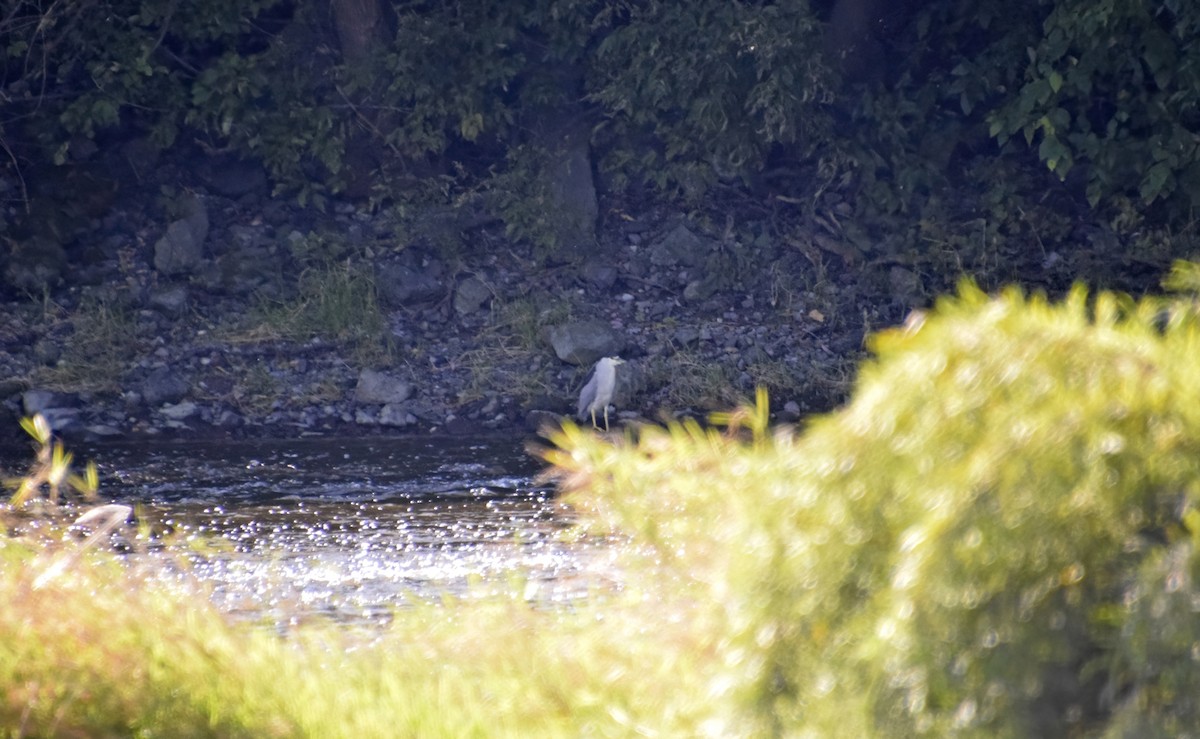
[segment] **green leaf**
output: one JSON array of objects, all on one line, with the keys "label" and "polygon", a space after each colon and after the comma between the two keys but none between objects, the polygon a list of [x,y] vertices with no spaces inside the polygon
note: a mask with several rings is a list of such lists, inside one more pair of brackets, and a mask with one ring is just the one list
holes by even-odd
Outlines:
[{"label": "green leaf", "polygon": [[1071,167],[1073,163],[1070,151],[1060,140],[1057,136],[1047,133],[1040,145],[1038,151],[1039,156],[1047,165],[1050,170],[1057,173],[1061,179]]},{"label": "green leaf", "polygon": [[485,126],[482,113],[477,112],[461,117],[459,128],[461,136],[468,141],[474,141],[483,130]]},{"label": "green leaf", "polygon": [[1149,204],[1162,195],[1165,187],[1173,179],[1173,172],[1169,165],[1164,162],[1160,162],[1149,168],[1141,184],[1139,193],[1144,203]]},{"label": "green leaf", "polygon": [[113,101],[106,98],[101,98],[94,101],[92,107],[92,115],[95,123],[104,124],[111,124],[117,122],[117,106]]}]

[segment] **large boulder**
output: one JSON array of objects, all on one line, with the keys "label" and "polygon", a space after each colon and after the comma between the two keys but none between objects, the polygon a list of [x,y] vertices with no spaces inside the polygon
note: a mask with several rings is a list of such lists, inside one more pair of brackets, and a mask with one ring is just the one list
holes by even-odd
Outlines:
[{"label": "large boulder", "polygon": [[602,357],[617,355],[624,347],[624,340],[607,324],[599,320],[587,319],[567,323],[551,328],[548,337],[557,357],[561,360],[576,365],[590,365]]},{"label": "large boulder", "polygon": [[650,260],[654,265],[668,267],[681,266],[695,267],[704,263],[714,242],[698,235],[685,224],[681,222],[650,246]]},{"label": "large boulder", "polygon": [[154,266],[163,275],[178,275],[193,271],[200,263],[204,254],[204,245],[209,229],[209,221],[206,206],[197,196],[187,196],[180,201],[183,216],[169,224],[165,234],[155,243]]},{"label": "large boulder", "polygon": [[464,316],[479,310],[486,302],[492,298],[492,289],[478,277],[472,276],[465,279],[457,286],[453,302],[456,313]]},{"label": "large boulder", "polygon": [[190,388],[189,383],[182,377],[168,367],[161,367],[152,371],[142,384],[140,389],[144,402],[152,408],[156,408],[166,403],[176,403],[183,399]]},{"label": "large boulder", "polygon": [[381,302],[387,307],[400,307],[438,300],[445,296],[447,289],[444,279],[444,270],[441,262],[437,260],[421,261],[414,256],[381,264],[376,267],[375,282],[377,293]]},{"label": "large boulder", "polygon": [[371,405],[384,405],[401,403],[411,396],[413,390],[411,384],[402,379],[386,373],[369,369],[365,369],[360,373],[355,391],[355,401],[360,404]]}]

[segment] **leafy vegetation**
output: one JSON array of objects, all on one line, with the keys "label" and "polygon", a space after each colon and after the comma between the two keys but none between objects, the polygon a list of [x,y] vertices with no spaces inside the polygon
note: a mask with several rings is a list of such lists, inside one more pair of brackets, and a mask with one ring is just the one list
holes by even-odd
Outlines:
[{"label": "leafy vegetation", "polygon": [[[965,186],[978,194],[979,210],[987,210],[988,230],[999,237],[1038,238],[1051,246],[1071,238],[1061,227],[1063,213],[1089,213],[1122,234],[1171,223],[1176,234],[1189,228],[1196,205],[1194,184],[1200,164],[1197,69],[1200,13],[1188,3],[1059,2],[1026,0],[1019,2],[925,3],[891,44],[896,65],[891,87],[865,86],[854,116],[863,129],[849,145],[868,200],[859,208],[862,214],[901,212],[950,223],[961,206],[946,190]],[[1034,156],[1063,184],[1038,180],[1024,163]],[[1163,241],[1161,237],[1137,244],[1137,249]]]},{"label": "leafy vegetation", "polygon": [[[859,248],[876,249],[871,233],[895,213],[953,225],[989,210],[989,229],[999,237],[1036,230],[1052,242],[1053,224],[1089,206],[1130,234],[1148,224],[1184,230],[1200,191],[1199,11],[1188,3],[1053,2],[1037,0],[910,4],[858,3],[883,32],[836,47],[843,1],[807,3],[705,0],[690,4],[528,0],[501,6],[464,2],[408,5],[380,16],[357,36],[337,20],[341,1],[226,0],[198,11],[167,1],[91,0],[71,9],[22,2],[0,24],[8,39],[0,74],[9,98],[4,126],[5,172],[16,179],[22,161],[65,161],[83,140],[139,134],[166,148],[186,129],[212,151],[233,151],[264,162],[280,189],[318,203],[367,179],[373,202],[404,201],[422,182],[452,178],[460,190],[488,189],[512,236],[554,249],[554,231],[531,203],[541,194],[537,121],[547,111],[566,112],[595,126],[591,144],[615,189],[646,181],[661,194],[698,198],[720,179],[759,186],[780,170],[803,174],[798,191],[785,193],[807,213],[825,190],[856,194],[863,234],[846,234]],[[1066,183],[1059,200],[1043,215],[1046,183],[1015,187],[1031,154]],[[958,202],[945,188],[965,184],[978,203]],[[908,242],[922,257],[919,233]]]},{"label": "leafy vegetation", "polygon": [[554,439],[561,449],[550,454],[575,504],[600,531],[621,531],[652,547],[649,557],[665,563],[662,582],[684,602],[708,604],[702,622],[715,632],[708,725],[718,733],[883,736],[916,734],[984,736],[1170,734],[1195,724],[1192,618],[1179,609],[1196,595],[1200,515],[1197,511],[1198,381],[1190,356],[1200,331],[1194,304],[1100,294],[1091,299],[1079,288],[1060,306],[1012,290],[994,299],[965,284],[957,298],[945,299],[923,323],[877,336],[878,359],[865,368],[849,407],[816,422],[801,436],[766,429],[766,403],[719,419],[742,433],[723,434],[691,424],[648,430],[615,448],[571,428]]},{"label": "leafy vegetation", "polygon": [[[1186,213],[1200,205],[1200,114],[1200,10],[1188,3],[1151,4],[1114,2],[1038,3],[1048,10],[1038,39],[1029,46],[1023,77],[1008,98],[989,116],[989,132],[1002,142],[1020,134],[1027,145],[1037,144],[1038,158],[1064,179],[1078,163],[1086,168],[1086,196],[1092,205],[1113,199],[1134,197],[1147,205],[1163,202]],[[962,71],[964,77],[978,73],[974,66]]]},{"label": "leafy vegetation", "polygon": [[591,74],[591,97],[601,104],[608,120],[605,135],[615,141],[607,164],[622,173],[649,179],[660,188],[700,194],[718,175],[733,178],[761,171],[771,146],[798,144],[805,157],[833,143],[829,103],[833,96],[830,78],[819,56],[819,26],[806,3],[777,4],[708,0],[689,4],[656,3],[630,6],[628,17],[598,44]]},{"label": "leafy vegetation", "polygon": [[[380,632],[302,622],[286,636],[225,620],[200,592],[166,586],[155,571],[170,559],[87,554],[48,578],[43,574],[73,542],[17,536],[0,540],[0,683],[0,722],[27,735],[124,735],[165,731],[188,736],[601,735],[613,734],[728,735],[1178,735],[1198,720],[1194,604],[1200,595],[1200,383],[1194,361],[1200,323],[1195,295],[1137,300],[1078,288],[1059,305],[1012,290],[992,298],[966,284],[919,321],[874,337],[877,359],[864,368],[852,403],[803,430],[769,429],[765,391],[753,406],[713,417],[724,431],[687,423],[645,428],[621,441],[566,425],[544,453],[586,531],[613,536],[620,588],[597,588],[586,602],[560,608],[528,600],[531,583],[502,595],[404,607]],[[1180,264],[1171,284],[1194,291],[1197,268]]]},{"label": "leafy vegetation", "polygon": [[[389,737],[398,733],[431,736],[575,736],[580,731],[621,731],[653,726],[670,733],[687,733],[695,724],[689,717],[702,702],[696,652],[629,639],[644,622],[631,605],[586,606],[578,613],[540,611],[517,598],[413,607],[399,613],[388,633],[353,633],[314,623],[300,628],[285,641],[267,630],[231,625],[206,604],[204,594],[166,590],[153,571],[95,558],[36,591],[29,586],[41,563],[37,553],[10,541],[0,552],[0,590],[10,605],[0,617],[0,633],[17,637],[0,647],[0,679],[13,688],[0,699],[0,721],[34,735],[116,736],[160,732],[203,737]],[[668,715],[659,710],[680,697]]]}]

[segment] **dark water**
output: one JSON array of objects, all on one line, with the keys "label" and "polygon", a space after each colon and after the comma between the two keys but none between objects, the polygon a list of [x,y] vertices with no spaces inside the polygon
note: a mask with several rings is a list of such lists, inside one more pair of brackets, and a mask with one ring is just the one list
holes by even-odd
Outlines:
[{"label": "dark water", "polygon": [[[529,597],[546,603],[582,597],[595,580],[606,545],[565,535],[572,522],[570,512],[553,499],[552,490],[533,482],[542,464],[524,450],[524,439],[407,438],[387,439],[115,444],[75,449],[78,457],[96,460],[100,469],[102,499],[140,506],[142,518],[174,545],[133,555],[168,559],[171,577],[207,588],[218,607],[240,617],[279,624],[320,614],[348,622],[383,620],[412,600],[468,595],[518,584]],[[206,543],[203,554],[180,554],[188,540]]]}]

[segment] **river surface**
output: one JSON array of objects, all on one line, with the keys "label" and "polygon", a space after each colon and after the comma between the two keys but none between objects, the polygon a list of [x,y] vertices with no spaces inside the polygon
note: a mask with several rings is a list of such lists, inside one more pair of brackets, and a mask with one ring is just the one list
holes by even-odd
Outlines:
[{"label": "river surface", "polygon": [[[346,622],[386,621],[398,606],[451,595],[464,597],[517,583],[530,598],[550,602],[582,598],[594,584],[608,545],[565,535],[572,524],[571,512],[553,499],[552,490],[533,481],[543,464],[525,451],[523,438],[404,437],[380,439],[111,444],[74,448],[78,458],[96,460],[101,474],[101,498],[138,506],[141,515],[172,547],[135,547],[134,557],[163,557],[165,575],[207,588],[216,606],[236,617],[286,626],[288,622],[320,615]],[[203,553],[186,553],[188,541],[206,543]]]}]

